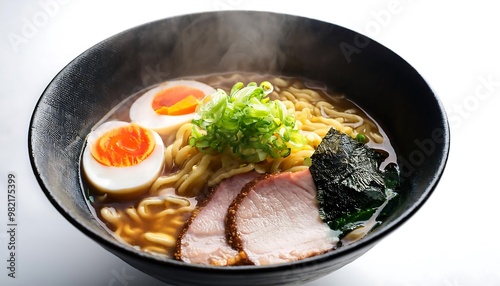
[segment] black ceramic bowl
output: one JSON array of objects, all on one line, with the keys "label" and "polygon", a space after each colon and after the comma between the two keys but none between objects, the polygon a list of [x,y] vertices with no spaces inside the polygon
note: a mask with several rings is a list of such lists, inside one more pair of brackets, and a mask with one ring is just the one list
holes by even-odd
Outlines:
[{"label": "black ceramic bowl", "polygon": [[[67,220],[106,249],[136,268],[170,284],[177,285],[277,285],[311,281],[334,271],[356,259],[405,222],[425,203],[437,185],[445,166],[449,150],[449,128],[443,108],[426,82],[409,64],[393,52],[369,38],[333,24],[295,16],[262,12],[229,11],[194,14],[170,18],[139,26],[105,40],[84,52],[64,68],[47,87],[36,106],[29,131],[29,149],[32,167],[40,185],[50,201]],[[113,107],[138,90],[168,79],[231,71],[242,71],[304,77],[324,82],[330,87],[345,94],[375,118],[387,132],[395,147],[402,172],[402,196],[395,212],[383,224],[367,237],[351,245],[326,254],[296,262],[270,266],[214,267],[192,265],[143,253],[117,241],[98,223],[90,211],[82,193],[79,174],[80,156],[85,137],[96,123]]]}]

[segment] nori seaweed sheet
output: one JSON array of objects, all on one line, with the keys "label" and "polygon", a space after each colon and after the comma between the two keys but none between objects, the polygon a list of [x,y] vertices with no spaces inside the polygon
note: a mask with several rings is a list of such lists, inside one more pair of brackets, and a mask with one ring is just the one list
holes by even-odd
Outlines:
[{"label": "nori seaweed sheet", "polygon": [[385,173],[380,170],[380,165],[386,159],[387,154],[368,147],[364,144],[332,128],[329,131],[311,157],[310,171],[317,188],[317,195],[321,218],[333,229],[346,231],[358,219],[362,217],[366,219],[380,206],[387,200],[385,180]]}]

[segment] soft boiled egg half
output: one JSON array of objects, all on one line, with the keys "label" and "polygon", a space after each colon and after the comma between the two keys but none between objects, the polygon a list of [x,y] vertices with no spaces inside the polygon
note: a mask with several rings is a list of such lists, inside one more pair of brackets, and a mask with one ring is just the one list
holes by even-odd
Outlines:
[{"label": "soft boiled egg half", "polygon": [[120,121],[108,121],[99,126],[88,135],[87,144],[83,152],[82,161],[82,168],[90,184],[99,190],[109,195],[129,197],[144,192],[160,175],[163,170],[164,164],[164,145],[161,137],[154,131],[143,127],[137,124]]},{"label": "soft boiled egg half", "polygon": [[183,124],[194,119],[196,109],[199,103],[205,96],[210,95],[216,92],[214,88],[198,81],[190,80],[176,80],[163,83],[148,91],[136,100],[132,105],[129,113],[131,121],[156,131],[162,135],[172,132],[178,128]]}]

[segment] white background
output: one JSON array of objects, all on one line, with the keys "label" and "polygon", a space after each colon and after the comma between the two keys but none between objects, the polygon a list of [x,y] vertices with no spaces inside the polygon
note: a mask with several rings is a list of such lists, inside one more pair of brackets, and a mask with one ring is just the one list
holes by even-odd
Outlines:
[{"label": "white background", "polygon": [[[220,0],[188,1],[102,1],[64,0],[16,1],[0,0],[0,277],[0,285],[163,285],[158,281],[137,271],[103,249],[67,222],[51,205],[36,182],[28,160],[27,133],[31,114],[39,97],[52,78],[70,61],[88,48],[111,35],[140,24],[166,17],[194,12],[227,9],[264,10],[305,16],[337,24],[361,32],[388,47],[412,64],[430,84],[445,106],[450,120],[452,138],[450,158],[441,182],[428,202],[412,219],[355,262],[308,285],[439,285],[448,286],[481,285],[500,285],[500,239],[498,229],[500,189],[497,183],[500,157],[497,147],[499,142],[498,117],[500,86],[500,6],[497,1],[469,1],[467,5],[457,1],[391,0],[362,1],[284,1]],[[18,179],[17,217],[18,225],[16,279],[7,277],[6,179],[9,172],[14,172]]]}]

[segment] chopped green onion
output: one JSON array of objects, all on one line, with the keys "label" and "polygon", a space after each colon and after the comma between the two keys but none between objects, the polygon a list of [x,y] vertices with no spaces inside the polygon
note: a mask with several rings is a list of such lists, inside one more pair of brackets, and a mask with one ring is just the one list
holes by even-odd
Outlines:
[{"label": "chopped green onion", "polygon": [[367,141],[367,137],[362,133],[358,133],[355,138],[358,142],[362,143],[366,143]]},{"label": "chopped green onion", "polygon": [[260,162],[270,157],[275,158],[288,156],[293,148],[300,149],[308,142],[296,125],[295,117],[287,112],[286,106],[280,100],[271,100],[268,96],[274,89],[270,82],[265,81],[258,85],[254,81],[245,86],[240,81],[233,86],[229,95],[224,91],[220,89],[210,96],[210,100],[202,100],[196,115],[192,122],[194,126],[189,141],[190,145],[196,147],[202,152],[210,153],[215,152],[221,153],[228,150],[240,158],[249,162]]}]

